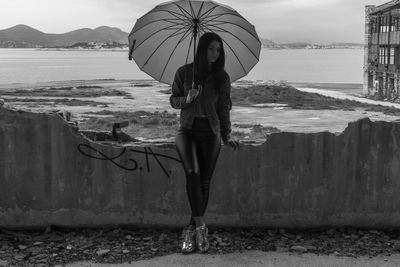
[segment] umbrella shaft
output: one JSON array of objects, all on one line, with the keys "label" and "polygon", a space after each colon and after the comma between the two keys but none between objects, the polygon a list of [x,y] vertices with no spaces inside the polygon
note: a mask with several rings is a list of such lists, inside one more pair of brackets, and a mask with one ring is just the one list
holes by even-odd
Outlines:
[{"label": "umbrella shaft", "polygon": [[194,26],[193,35],[194,39],[193,54],[193,63],[192,80],[192,89],[194,89],[195,85],[195,70],[196,48],[197,34],[197,30],[198,26],[196,23]]},{"label": "umbrella shaft", "polygon": [[194,79],[195,75],[195,71],[196,47],[196,43],[198,32],[198,27],[200,22],[198,18],[195,18],[192,20],[193,24],[193,35],[194,39],[193,54],[193,66],[192,85],[192,89],[194,89],[195,85],[195,81]]}]

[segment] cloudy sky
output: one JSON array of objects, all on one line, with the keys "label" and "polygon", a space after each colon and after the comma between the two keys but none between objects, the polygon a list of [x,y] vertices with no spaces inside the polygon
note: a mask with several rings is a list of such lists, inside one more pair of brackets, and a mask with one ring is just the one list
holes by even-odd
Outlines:
[{"label": "cloudy sky", "polygon": [[[255,26],[260,37],[270,39],[277,43],[304,41],[324,44],[334,42],[355,42],[362,43],[364,39],[364,23],[365,5],[381,5],[389,0],[217,0],[217,2],[228,5],[235,9]],[[119,28],[129,33],[137,18],[150,10],[156,5],[166,0],[147,0],[0,0],[0,29],[5,29],[20,24],[25,24],[46,33],[63,33],[81,28],[94,28],[105,25]]]}]

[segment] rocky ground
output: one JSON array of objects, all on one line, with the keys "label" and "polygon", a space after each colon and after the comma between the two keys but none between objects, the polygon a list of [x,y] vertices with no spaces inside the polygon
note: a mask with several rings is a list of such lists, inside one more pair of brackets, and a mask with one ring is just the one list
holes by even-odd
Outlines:
[{"label": "rocky ground", "polygon": [[[0,266],[12,265],[17,266],[50,266],[78,261],[89,261],[103,263],[124,263],[180,252],[179,248],[181,229],[156,229],[142,228],[130,229],[118,228],[96,229],[65,229],[49,227],[41,231],[12,231],[4,229],[0,231]],[[318,255],[330,255],[355,257],[364,256],[374,257],[379,255],[388,256],[400,252],[400,230],[372,230],[350,228],[301,230],[287,229],[241,228],[222,228],[210,227],[209,238],[211,246],[208,254],[223,254],[251,250],[306,253],[314,253]]]}]

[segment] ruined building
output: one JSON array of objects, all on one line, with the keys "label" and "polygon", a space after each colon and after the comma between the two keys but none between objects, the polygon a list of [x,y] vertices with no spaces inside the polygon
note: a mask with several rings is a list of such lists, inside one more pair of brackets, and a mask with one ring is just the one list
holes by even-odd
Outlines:
[{"label": "ruined building", "polygon": [[365,95],[379,99],[383,99],[396,102],[400,101],[400,22],[400,0],[394,0],[378,6],[369,5],[365,7],[365,43],[364,66],[364,82],[363,91]]}]

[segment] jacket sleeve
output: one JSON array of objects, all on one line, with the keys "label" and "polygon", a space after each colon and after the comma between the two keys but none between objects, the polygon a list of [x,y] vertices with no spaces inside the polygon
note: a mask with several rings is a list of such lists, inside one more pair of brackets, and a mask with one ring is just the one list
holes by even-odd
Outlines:
[{"label": "jacket sleeve", "polygon": [[226,81],[220,89],[219,92],[217,110],[218,116],[220,121],[221,137],[223,141],[226,141],[230,139],[231,127],[230,115],[230,111],[232,107],[231,96],[230,98],[231,87],[229,75],[227,75]]},{"label": "jacket sleeve", "polygon": [[170,104],[173,108],[177,109],[181,109],[185,108],[189,105],[186,101],[186,97],[184,93],[183,83],[184,81],[184,73],[185,69],[182,67],[177,70],[177,71],[175,75],[173,84],[172,85],[172,94],[170,97]]}]

